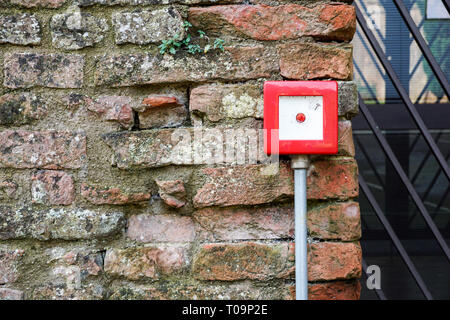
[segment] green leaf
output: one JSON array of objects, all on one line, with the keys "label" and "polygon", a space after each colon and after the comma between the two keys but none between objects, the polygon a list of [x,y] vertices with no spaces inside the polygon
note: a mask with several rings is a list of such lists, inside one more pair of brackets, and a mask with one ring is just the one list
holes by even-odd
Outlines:
[{"label": "green leaf", "polygon": [[192,27],[192,24],[187,21],[184,21],[183,25],[185,30],[186,31],[190,30],[188,29]]},{"label": "green leaf", "polygon": [[173,47],[172,46],[169,50],[169,51],[172,55],[176,54],[177,50]]}]

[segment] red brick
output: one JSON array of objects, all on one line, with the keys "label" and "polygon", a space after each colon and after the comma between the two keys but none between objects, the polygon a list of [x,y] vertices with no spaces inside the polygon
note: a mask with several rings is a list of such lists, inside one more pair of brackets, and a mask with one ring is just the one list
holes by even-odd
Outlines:
[{"label": "red brick", "polygon": [[187,251],[185,246],[163,246],[158,246],[137,248],[117,249],[108,250],[105,257],[105,272],[111,275],[124,277],[133,280],[148,278],[155,279],[179,273],[187,266]]},{"label": "red brick", "polygon": [[150,108],[167,107],[176,106],[181,106],[181,104],[178,99],[177,97],[171,96],[152,96],[145,98],[142,102],[142,104],[149,107]]},{"label": "red brick", "polygon": [[[193,199],[194,206],[198,208],[210,206],[253,205],[267,203],[290,198],[294,195],[293,182],[293,172],[287,164],[281,163],[278,173],[263,165],[255,165],[228,167],[206,168],[201,170],[201,175],[205,176],[207,181],[198,189]],[[346,199],[358,196],[357,164],[353,159],[345,159],[341,160],[321,160],[313,162],[308,170],[307,182],[308,186],[307,195],[309,199]]]},{"label": "red brick", "polygon": [[141,215],[134,215],[129,218],[127,236],[131,239],[140,242],[190,242],[195,239],[196,235],[195,225],[190,217],[174,215],[153,215],[143,214]]},{"label": "red brick", "polygon": [[279,45],[280,67],[281,75],[289,79],[306,80],[329,78],[339,80],[349,80],[353,79],[352,48],[350,45],[329,45],[313,43],[290,43]]},{"label": "red brick", "polygon": [[294,231],[294,210],[290,207],[270,207],[268,208],[226,208],[222,209],[212,208],[205,208],[194,212],[193,216],[196,222],[205,229],[212,233],[215,240],[248,240],[269,239],[292,238]]},{"label": "red brick", "polygon": [[0,205],[0,240],[19,239],[27,239],[48,240],[58,239],[63,240],[96,239],[109,237],[122,231],[124,226],[124,214],[121,212],[113,212],[108,210],[96,211],[86,209],[65,207],[55,208],[49,208],[40,210],[33,206],[26,205],[19,209],[16,209],[10,206],[4,206]]},{"label": "red brick", "polygon": [[200,208],[210,206],[252,205],[261,204],[283,199],[288,198],[293,196],[293,174],[288,165],[282,163],[279,168],[275,168],[263,165],[254,165],[233,167],[206,168],[201,170],[201,174],[205,176],[208,180],[197,192],[193,199],[194,206]]},{"label": "red brick", "polygon": [[322,22],[326,23],[329,27],[328,34],[324,35],[319,35],[320,38],[341,40],[344,41],[350,41],[353,37],[356,30],[356,12],[355,8],[351,5],[339,5],[335,4],[322,6],[319,18]]},{"label": "red brick", "polygon": [[121,205],[128,204],[143,202],[149,200],[151,196],[150,192],[129,193],[119,188],[113,187],[100,187],[89,185],[86,183],[82,183],[81,188],[81,195],[90,202],[98,205],[105,204]]},{"label": "red brick", "polygon": [[191,113],[213,122],[221,121],[228,118],[235,119],[239,119],[248,117],[263,118],[263,88],[262,83],[256,84],[249,83],[241,84],[219,84],[208,84],[199,86],[191,90],[190,95],[189,108]]},{"label": "red brick", "polygon": [[[221,164],[226,163],[231,164],[254,163],[266,160],[262,147],[262,131],[258,131],[259,124],[237,130],[229,130],[225,128],[205,128],[197,127],[151,130],[145,130],[128,132],[122,131],[103,134],[102,139],[114,150],[114,157],[113,164],[121,169],[146,168],[161,167],[170,165]],[[255,124],[250,121],[250,125]]]},{"label": "red brick", "polygon": [[95,84],[101,86],[111,86],[115,87],[150,84],[187,82],[196,81],[227,80],[244,80],[270,77],[274,73],[278,73],[279,69],[274,50],[264,46],[241,46],[239,47],[226,47],[224,52],[216,51],[203,55],[192,55],[188,53],[179,53],[183,56],[173,56],[169,54],[162,55],[158,54],[134,54],[106,55],[99,57],[95,68],[94,79]]},{"label": "red brick", "polygon": [[18,130],[16,131],[8,130],[0,132],[0,167],[19,168],[32,168],[55,169],[67,168],[68,169],[76,169],[80,168],[86,157],[86,137],[84,133],[57,131],[28,131]]},{"label": "red brick", "polygon": [[286,273],[290,270],[291,264],[288,260],[288,243],[272,244],[247,243],[221,244],[204,244],[194,258],[193,267],[193,273],[196,278],[202,280],[211,280],[230,281],[247,279],[258,280],[268,280],[274,278],[284,277]]},{"label": "red brick", "polygon": [[6,248],[0,247],[0,285],[11,283],[15,282],[18,277],[18,270],[20,259],[24,255],[24,251],[20,249],[13,250]]},{"label": "red brick", "polygon": [[356,28],[356,20],[355,11],[352,6],[343,4],[339,5],[321,5],[311,8],[295,4],[287,4],[278,6],[256,5],[233,5],[190,8],[189,13],[189,21],[195,26],[213,35],[230,35],[240,37],[247,37],[259,40],[277,40],[296,39],[306,35],[328,40],[351,41]]},{"label": "red brick", "polygon": [[142,103],[133,109],[138,112],[139,120],[139,128],[144,129],[159,127],[173,127],[181,125],[187,120],[188,114],[187,108],[181,101],[181,97],[178,97],[170,95],[152,95],[143,99]]},{"label": "red brick", "polygon": [[358,171],[356,161],[352,159],[346,159],[336,160],[322,160],[313,162],[308,169],[307,182],[307,195],[308,199],[339,199],[343,200],[354,197],[357,197],[359,193],[358,176]]},{"label": "red brick", "polygon": [[314,238],[338,240],[348,241],[357,240],[361,237],[361,231],[360,210],[358,202],[340,202],[338,203],[328,203],[314,207],[308,211],[308,227],[309,235]]},{"label": "red brick", "polygon": [[55,205],[68,205],[72,203],[75,198],[74,185],[72,176],[62,171],[57,171],[44,170],[33,173],[31,180],[32,180],[32,202],[35,203]]},{"label": "red brick", "polygon": [[180,180],[166,181],[156,180],[156,184],[158,185],[159,189],[159,194],[161,198],[168,206],[176,208],[180,208],[186,204],[186,191],[184,185],[184,183]]},{"label": "red brick", "polygon": [[360,296],[361,288],[360,282],[357,280],[351,280],[349,281],[336,281],[324,283],[317,283],[309,285],[308,292],[308,299],[311,300],[359,300]]},{"label": "red brick", "polygon": [[4,58],[4,86],[11,88],[27,88],[37,86],[55,88],[80,88],[83,84],[83,76],[84,58],[82,55],[68,54],[49,54],[27,53],[7,53]]},{"label": "red brick", "polygon": [[147,130],[132,132],[115,132],[102,135],[103,140],[114,150],[114,161],[118,168],[124,169],[139,168],[158,167],[172,164],[171,152],[177,142],[172,142],[172,138],[174,131],[173,129],[163,129],[161,130]]},{"label": "red brick", "polygon": [[128,129],[132,127],[134,123],[134,120],[132,108],[132,98],[124,96],[101,96],[96,99],[93,99],[86,97],[86,105],[88,110],[97,114],[103,119],[107,121],[112,121],[117,122],[124,128]]},{"label": "red brick", "polygon": [[[362,257],[361,248],[358,243],[350,242],[346,243],[334,242],[318,242],[308,245],[308,281],[324,281],[344,279],[360,278],[362,270],[361,261]],[[292,253],[295,248],[292,247]]]}]

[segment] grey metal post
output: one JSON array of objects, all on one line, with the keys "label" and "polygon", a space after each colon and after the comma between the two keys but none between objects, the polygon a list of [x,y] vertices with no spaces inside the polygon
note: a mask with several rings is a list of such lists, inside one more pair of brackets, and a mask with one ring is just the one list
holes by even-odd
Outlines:
[{"label": "grey metal post", "polygon": [[290,156],[292,159],[291,166],[294,170],[294,178],[295,190],[294,188],[295,212],[295,268],[296,290],[296,300],[308,300],[308,284],[307,261],[307,199],[306,194],[307,188],[306,183],[307,169],[309,164],[308,157],[303,155]]}]

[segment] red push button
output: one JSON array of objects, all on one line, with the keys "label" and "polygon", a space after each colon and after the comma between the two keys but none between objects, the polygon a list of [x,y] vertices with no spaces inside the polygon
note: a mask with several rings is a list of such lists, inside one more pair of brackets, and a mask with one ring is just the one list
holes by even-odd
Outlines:
[{"label": "red push button", "polygon": [[302,113],[298,113],[296,116],[296,118],[297,122],[302,123],[304,122],[306,118],[304,114]]}]

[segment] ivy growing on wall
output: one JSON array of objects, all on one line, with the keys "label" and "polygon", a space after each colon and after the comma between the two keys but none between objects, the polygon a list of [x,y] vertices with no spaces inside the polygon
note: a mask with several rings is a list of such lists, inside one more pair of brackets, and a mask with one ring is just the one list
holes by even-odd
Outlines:
[{"label": "ivy growing on wall", "polygon": [[189,54],[203,53],[205,54],[209,51],[213,50],[217,50],[224,51],[224,39],[216,38],[211,44],[211,41],[204,31],[200,30],[197,31],[199,38],[204,40],[204,46],[193,42],[193,37],[190,32],[193,25],[187,21],[184,22],[185,37],[180,40],[179,34],[174,35],[173,37],[167,40],[163,40],[161,44],[157,47],[160,49],[160,53],[163,54],[168,53],[174,55],[180,50],[186,50]]}]

